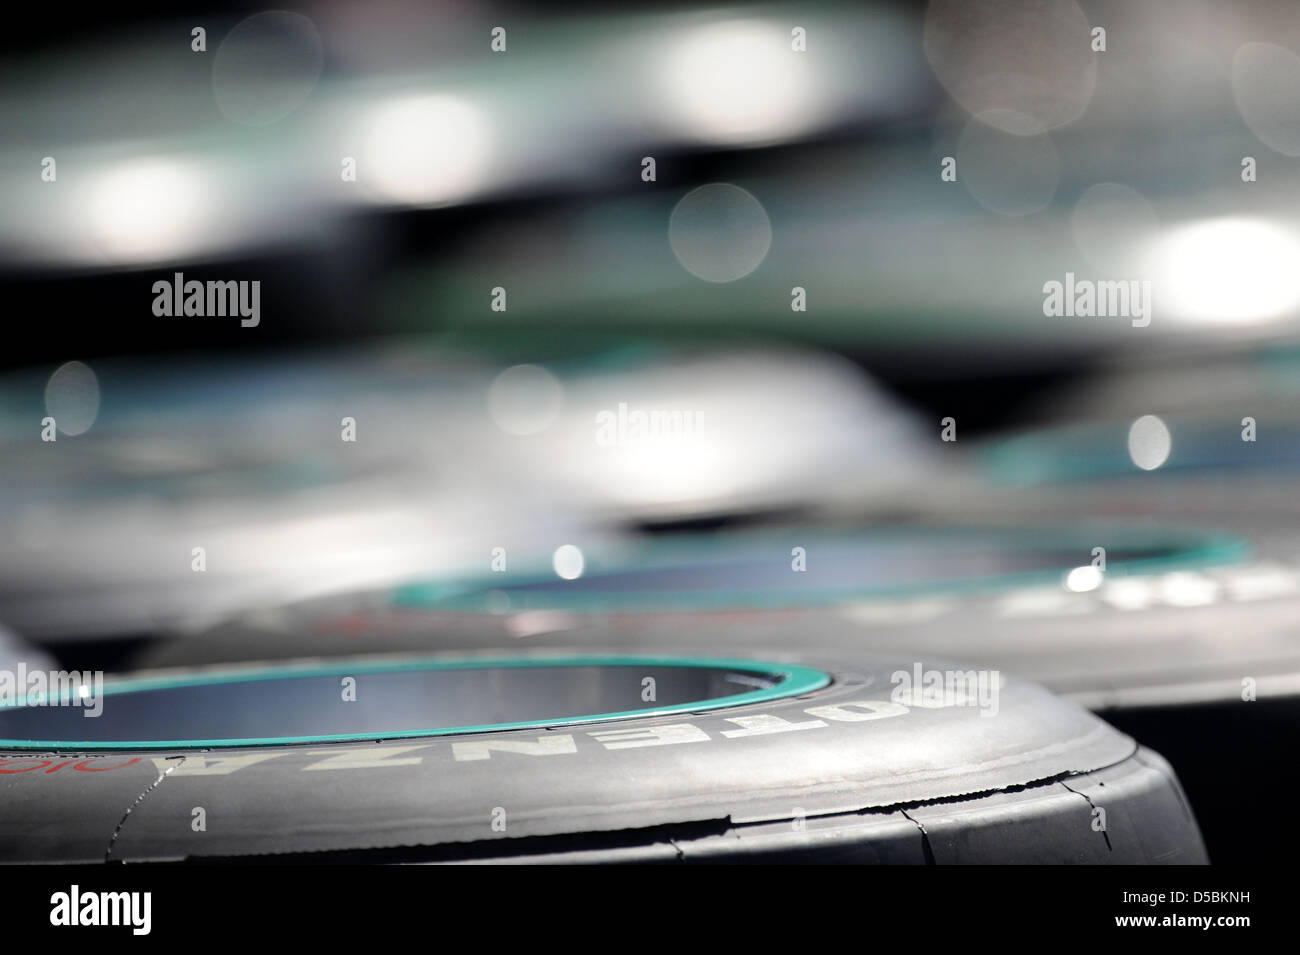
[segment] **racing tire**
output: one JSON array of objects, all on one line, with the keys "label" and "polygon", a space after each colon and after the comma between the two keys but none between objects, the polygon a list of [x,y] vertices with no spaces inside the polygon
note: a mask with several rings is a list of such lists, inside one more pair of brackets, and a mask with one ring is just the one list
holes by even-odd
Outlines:
[{"label": "racing tire", "polygon": [[[13,862],[335,861],[1033,863],[1203,863],[1208,861],[1195,820],[1170,766],[1101,719],[1031,683],[930,660],[801,660],[798,664],[680,657],[595,656],[588,652],[496,657],[373,657],[140,675],[104,688],[102,720],[87,720],[73,707],[21,707],[0,712],[0,861]],[[339,699],[350,679],[355,698]]]}]

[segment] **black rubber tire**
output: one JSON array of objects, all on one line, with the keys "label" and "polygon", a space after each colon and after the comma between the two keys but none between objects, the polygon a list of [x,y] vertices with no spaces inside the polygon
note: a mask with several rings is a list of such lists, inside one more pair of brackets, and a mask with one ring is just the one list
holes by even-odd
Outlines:
[{"label": "black rubber tire", "polygon": [[[810,861],[928,863],[1206,863],[1207,859],[1195,820],[1172,771],[1163,760],[1094,716],[1032,684],[1002,677],[995,716],[970,705],[909,706],[891,700],[891,674],[917,661],[799,661],[832,674],[830,685],[798,697],[703,712],[566,726],[363,743],[279,745],[190,752],[162,750],[91,755],[0,753],[0,862],[51,862],[219,860],[510,861],[575,862],[660,861]],[[197,806],[205,811],[206,831],[191,828]],[[925,668],[948,669],[942,661],[925,660]]]},{"label": "black rubber tire", "polygon": [[[595,645],[632,653],[782,654],[792,649],[837,657],[867,649],[886,655],[916,654],[959,659],[1034,681],[1098,713],[1124,708],[1241,702],[1247,684],[1258,699],[1300,699],[1300,645],[1295,638],[1295,621],[1300,618],[1300,539],[1270,546],[1255,538],[1259,558],[1242,565],[1199,568],[1183,573],[1132,577],[1094,592],[1073,593],[1061,588],[1023,588],[968,595],[939,593],[813,609],[767,609],[682,613],[608,613],[458,614],[399,607],[383,593],[327,598],[252,615],[191,636],[162,641],[142,649],[133,662],[145,668],[189,666],[275,657],[431,650],[546,648]],[[1143,589],[1145,603],[1128,606],[1110,596],[1120,586]],[[1179,603],[1177,586],[1208,594],[1205,603]]]}]

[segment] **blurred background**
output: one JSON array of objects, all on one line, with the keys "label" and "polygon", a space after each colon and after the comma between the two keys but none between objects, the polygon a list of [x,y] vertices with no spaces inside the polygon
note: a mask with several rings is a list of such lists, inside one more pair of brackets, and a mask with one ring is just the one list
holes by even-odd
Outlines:
[{"label": "blurred background", "polygon": [[[9,321],[0,367],[0,654],[110,671],[373,650],[577,645],[778,655],[877,648],[982,662],[1027,676],[1096,709],[1169,757],[1186,784],[1215,859],[1252,858],[1230,821],[1295,778],[1275,757],[1296,739],[1300,616],[1300,376],[1300,8],[1290,2],[1003,2],[567,5],[562,13],[512,4],[382,1],[288,6],[148,4],[37,18],[8,32],[0,68],[0,281]],[[256,315],[158,314],[211,282],[258,284]],[[1084,314],[1074,288],[1119,281],[1133,294],[1121,315]],[[1225,780],[1225,766],[1251,758],[1260,778]],[[1051,282],[1072,304],[1052,315]]]}]

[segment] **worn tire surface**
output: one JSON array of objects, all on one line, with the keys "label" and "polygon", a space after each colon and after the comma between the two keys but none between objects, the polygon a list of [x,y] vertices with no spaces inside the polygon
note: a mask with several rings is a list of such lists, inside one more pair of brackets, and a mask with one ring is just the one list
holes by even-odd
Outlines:
[{"label": "worn tire surface", "polygon": [[[1031,683],[992,675],[996,705],[974,706],[975,696],[896,700],[892,674],[915,667],[917,660],[799,660],[830,675],[827,685],[801,695],[740,706],[518,729],[372,741],[82,752],[11,748],[0,756],[0,860],[11,862],[151,862],[193,860],[545,861],[835,861],[925,863],[1199,863],[1207,861],[1195,820],[1167,763],[1096,717]],[[206,826],[191,825],[201,807]]]}]

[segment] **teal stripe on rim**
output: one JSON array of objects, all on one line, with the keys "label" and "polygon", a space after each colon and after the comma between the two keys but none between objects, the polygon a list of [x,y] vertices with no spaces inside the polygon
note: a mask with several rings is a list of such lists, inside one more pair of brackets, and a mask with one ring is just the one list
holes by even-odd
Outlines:
[{"label": "teal stripe on rim", "polygon": [[[182,676],[129,679],[104,684],[103,697],[156,690],[171,690],[283,679],[425,671],[451,671],[500,668],[621,667],[652,667],[709,669],[761,676],[774,682],[772,686],[706,700],[685,702],[649,708],[563,717],[541,717],[524,721],[377,732],[300,736],[213,739],[122,741],[0,739],[0,750],[75,752],[228,748],[327,742],[363,742],[555,727],[716,710],[801,696],[829,685],[832,677],[824,671],[801,665],[718,658],[663,656],[574,655],[533,657],[422,658],[400,661],[341,662],[334,664],[304,664],[218,671]],[[0,703],[0,713],[26,707],[26,701]]]},{"label": "teal stripe on rim", "polygon": [[1175,482],[1188,473],[1221,472],[1233,473],[1285,469],[1290,476],[1300,464],[1300,425],[1290,421],[1269,422],[1269,442],[1242,442],[1240,418],[1207,419],[1199,416],[1171,415],[1162,417],[1172,436],[1169,457],[1155,471],[1144,471],[1134,463],[1128,448],[1129,419],[1042,429],[992,441],[979,450],[977,457],[989,479],[1000,485],[1018,487],[1088,481],[1103,478],[1143,476],[1142,480]]},{"label": "teal stripe on rim", "polygon": [[[613,558],[594,555],[581,578],[570,582],[536,571],[485,578],[416,582],[394,589],[390,599],[397,609],[494,613],[492,599],[508,598],[507,611],[558,610],[577,612],[649,613],[822,607],[879,598],[902,598],[940,594],[980,595],[1012,588],[1060,583],[1071,569],[1090,563],[1092,546],[1106,546],[1108,576],[1161,573],[1240,563],[1252,555],[1247,540],[1218,532],[1183,528],[1117,526],[1111,524],[1069,528],[941,527],[833,531],[795,528],[781,531],[739,531],[649,542]],[[676,586],[635,586],[637,575],[653,576],[666,572],[677,572]],[[809,570],[801,575],[790,572],[791,546],[805,547]]]}]

